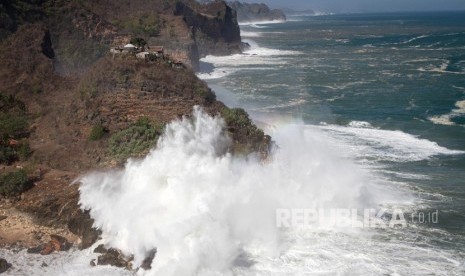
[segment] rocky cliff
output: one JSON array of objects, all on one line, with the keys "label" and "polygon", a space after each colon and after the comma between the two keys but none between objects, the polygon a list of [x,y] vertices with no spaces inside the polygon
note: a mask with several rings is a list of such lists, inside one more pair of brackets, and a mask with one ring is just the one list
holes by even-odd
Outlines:
[{"label": "rocky cliff", "polygon": [[[166,124],[175,119],[190,115],[194,106],[199,104],[207,113],[225,117],[228,132],[234,142],[228,150],[235,154],[247,154],[254,151],[266,157],[271,139],[254,125],[243,110],[229,108],[219,101],[205,83],[197,78],[191,68],[174,68],[166,58],[149,61],[137,59],[133,56],[113,56],[108,52],[111,45],[124,43],[135,37],[141,37],[153,44],[163,45],[171,51],[195,57],[211,53],[227,53],[238,50],[240,39],[234,11],[221,2],[205,6],[187,1],[175,5],[173,1],[144,0],[112,1],[100,0],[96,1],[13,1],[15,9],[7,9],[7,18],[14,18],[3,32],[4,37],[0,43],[0,162],[0,239],[0,245],[33,246],[44,242],[45,234],[61,234],[75,239],[82,247],[90,246],[98,235],[88,214],[79,210],[77,185],[69,185],[77,176],[90,170],[118,167],[129,157],[142,157],[155,145]],[[28,9],[33,9],[34,17],[27,17]],[[18,223],[22,231],[15,233]],[[21,16],[17,15],[19,6],[22,10]],[[21,224],[28,220],[28,228]],[[34,6],[20,5],[31,2]]]},{"label": "rocky cliff", "polygon": [[181,17],[186,24],[191,29],[192,37],[196,44],[200,56],[205,56],[209,54],[218,55],[226,55],[241,52],[241,42],[240,31],[236,17],[236,12],[223,1],[218,1],[205,4],[197,10],[183,2],[177,2],[174,14]]},{"label": "rocky cliff", "polygon": [[241,48],[240,34],[235,12],[222,1],[217,1],[203,5],[193,0],[172,1],[162,0],[117,0],[113,1],[107,0],[90,1],[42,0],[33,1],[21,0],[12,0],[0,5],[0,41],[5,39],[8,35],[16,31],[19,26],[25,23],[43,22],[49,29],[56,54],[55,69],[63,74],[71,74],[83,72],[95,61],[105,55],[110,47],[129,43],[130,39],[136,37],[142,38],[150,45],[162,45],[168,53],[174,55],[191,68],[197,69],[199,58],[208,54],[221,55],[227,55],[240,52]]},{"label": "rocky cliff", "polygon": [[266,4],[260,3],[262,4],[254,3],[242,3],[237,1],[227,3],[237,12],[237,18],[239,22],[244,23],[250,22],[271,21],[286,21],[286,17],[283,11],[276,9],[270,9]]}]

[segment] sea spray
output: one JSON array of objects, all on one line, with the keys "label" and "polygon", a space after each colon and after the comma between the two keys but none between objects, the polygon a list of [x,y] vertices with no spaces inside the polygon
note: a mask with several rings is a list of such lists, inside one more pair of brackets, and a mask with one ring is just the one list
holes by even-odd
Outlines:
[{"label": "sea spray", "polygon": [[83,209],[89,209],[97,227],[102,230],[104,239],[108,244],[135,256],[135,266],[139,265],[149,250],[157,248],[158,252],[149,273],[155,275],[232,275],[236,269],[254,265],[254,260],[260,257],[271,258],[279,257],[289,245],[286,236],[291,229],[281,229],[276,226],[276,210],[283,208],[356,208],[374,204],[370,186],[359,169],[346,160],[338,158],[315,133],[315,138],[298,125],[279,127],[272,135],[279,145],[266,162],[261,162],[258,158],[233,156],[225,151],[231,141],[224,129],[224,121],[219,117],[211,117],[196,107],[191,118],[175,121],[168,125],[157,146],[142,160],[130,159],[122,170],[91,173],[80,178],[80,204]]}]

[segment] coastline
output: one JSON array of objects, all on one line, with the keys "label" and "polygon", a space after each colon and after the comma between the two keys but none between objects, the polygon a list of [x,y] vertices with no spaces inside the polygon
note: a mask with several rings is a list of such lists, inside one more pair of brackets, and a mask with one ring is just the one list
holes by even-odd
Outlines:
[{"label": "coastline", "polygon": [[[40,181],[35,183],[34,187],[22,195],[19,201],[5,201],[1,203],[0,224],[2,228],[0,232],[0,246],[4,252],[21,252],[27,256],[26,251],[31,248],[42,247],[50,241],[50,236],[57,235],[61,236],[74,245],[72,250],[75,250],[84,243],[87,243],[82,250],[89,251],[84,248],[94,243],[82,234],[87,232],[86,227],[91,227],[92,221],[89,226],[87,215],[82,218],[78,218],[77,223],[84,223],[74,230],[69,230],[69,219],[82,211],[73,207],[77,202],[77,197],[78,193],[76,185],[71,185],[72,180],[87,171],[82,169],[77,172],[68,172],[65,170],[51,170],[45,167],[41,172]],[[217,106],[210,111],[216,114],[220,114],[222,109],[228,108],[219,101]],[[50,259],[47,255],[42,256],[34,255],[30,257],[39,260],[42,258],[45,260]],[[46,203],[47,198],[58,201],[51,205],[50,210]],[[49,196],[44,194],[44,188],[53,190]],[[103,166],[101,165],[90,169],[97,170]],[[196,75],[195,77],[199,83],[201,81]],[[94,235],[93,229],[89,235]],[[116,166],[110,164],[110,168]],[[17,264],[15,260],[13,264]]]},{"label": "coastline", "polygon": [[[357,73],[364,71],[337,66],[340,56],[362,61],[368,53],[356,53],[357,45],[352,38],[331,37],[324,41],[334,50],[350,50],[336,57],[315,51],[325,63],[304,58],[315,49],[287,49],[269,38],[275,29],[269,34],[247,34],[248,38],[260,37],[245,53],[219,57],[208,56],[203,59],[204,72],[197,73],[187,87],[188,92],[192,89],[191,83],[207,83],[201,87],[214,91],[217,100],[209,115],[224,111],[228,115],[245,115],[238,110],[245,109],[253,123],[272,136],[278,146],[269,160],[224,153],[224,123],[200,112],[181,114],[174,123],[168,123],[168,139],[147,155],[92,173],[85,172],[85,189],[81,203],[97,211],[92,214],[99,226],[108,226],[101,240],[86,249],[54,252],[50,255],[29,255],[25,249],[20,251],[0,249],[0,254],[18,266],[27,261],[29,267],[22,271],[32,274],[37,271],[49,274],[90,275],[182,275],[186,271],[217,270],[224,274],[250,275],[271,274],[290,274],[303,271],[314,273],[362,273],[395,274],[401,272],[412,274],[439,274],[445,269],[458,274],[463,273],[463,257],[460,250],[463,239],[461,223],[463,200],[461,191],[463,175],[464,145],[447,144],[435,137],[416,132],[411,127],[415,123],[426,132],[462,127],[464,122],[436,125],[429,112],[419,115],[415,111],[423,102],[411,99],[405,107],[403,101],[395,101],[386,112],[416,115],[410,120],[394,117],[382,118],[376,113],[363,117],[362,112],[374,107],[359,101],[370,98],[370,93],[351,94],[383,86],[358,77]],[[399,209],[408,217],[427,209],[439,213],[441,224],[419,224],[408,220],[408,227],[360,228],[307,225],[302,228],[277,229],[273,219],[276,209],[342,210],[361,210],[387,211],[387,219]],[[150,272],[110,267],[93,266],[100,255],[94,252],[98,244],[121,245],[120,249],[134,253],[136,266],[154,245],[164,247],[157,266]],[[439,119],[463,118],[463,99],[451,98],[442,108]],[[335,119],[320,105],[344,108],[362,107]],[[350,78],[325,78],[324,65],[351,73]],[[64,185],[77,177],[73,174],[65,175],[46,172],[47,181],[55,180]],[[20,200],[46,198],[45,194],[32,195],[27,192]],[[379,107],[389,100],[382,98],[393,91],[386,90],[381,94],[371,94],[381,99]],[[443,72],[434,72],[430,79],[454,76]],[[391,64],[400,69],[389,55],[379,67]],[[171,105],[165,109],[176,109],[176,116],[184,112],[179,105]],[[403,35],[399,41],[418,41]],[[372,44],[379,54],[387,50]],[[305,112],[317,118],[298,117]],[[13,216],[8,222],[25,220]],[[460,143],[460,136],[453,136],[453,142]],[[51,209],[66,210],[66,204]],[[357,102],[343,102],[352,96]],[[66,189],[57,185],[53,191]],[[461,86],[452,91],[464,92]],[[244,129],[235,125],[228,129]],[[403,99],[399,92],[394,99]],[[367,62],[356,62],[363,67]],[[47,234],[41,242],[47,242]],[[260,28],[261,33],[269,28]],[[415,63],[412,71],[417,72]]]}]

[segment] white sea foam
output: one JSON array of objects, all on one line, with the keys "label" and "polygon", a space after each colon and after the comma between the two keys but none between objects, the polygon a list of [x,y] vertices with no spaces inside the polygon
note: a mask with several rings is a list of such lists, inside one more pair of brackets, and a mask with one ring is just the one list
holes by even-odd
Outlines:
[{"label": "white sea foam", "polygon": [[[415,230],[403,229],[399,230],[345,229],[318,227],[287,229],[275,228],[275,208],[356,208],[392,205],[415,206],[411,195],[377,183],[378,177],[362,169],[340,155],[342,151],[363,150],[354,146],[355,136],[366,144],[389,151],[398,146],[403,154],[414,151],[426,157],[439,152],[451,153],[432,142],[397,132],[381,132],[363,123],[352,123],[365,127],[335,126],[306,126],[299,124],[271,124],[269,130],[279,146],[267,162],[263,163],[253,157],[246,159],[223,154],[225,146],[230,142],[223,132],[223,120],[207,116],[196,108],[193,118],[175,122],[167,126],[166,132],[154,150],[143,160],[129,160],[124,169],[84,175],[80,180],[81,203],[84,208],[89,208],[97,226],[103,230],[103,242],[135,255],[135,267],[139,264],[148,250],[155,247],[159,250],[150,271],[140,270],[135,273],[112,267],[91,267],[88,262],[96,256],[91,250],[66,252],[44,256],[7,252],[3,255],[13,263],[16,268],[5,275],[94,275],[303,275],[319,273],[334,274],[394,274],[398,272],[413,274],[436,273],[445,268],[449,271],[462,272],[461,259],[456,254],[435,248],[433,254],[424,235],[420,241]],[[409,143],[421,144],[412,148]],[[42,262],[46,262],[48,266],[42,267]]]},{"label": "white sea foam", "polygon": [[452,87],[461,91],[465,92],[465,87],[455,86],[457,85],[452,85]]},{"label": "white sea foam", "polygon": [[444,155],[465,154],[463,151],[448,149],[439,145],[435,142],[420,138],[410,134],[400,131],[385,130],[373,128],[363,123],[357,123],[351,122],[348,126],[326,125],[319,126],[320,129],[328,132],[327,141],[332,143],[336,147],[342,145],[346,145],[341,150],[349,156],[353,156],[363,160],[384,161],[405,162],[425,160],[436,155]]},{"label": "white sea foam", "polygon": [[417,36],[412,38],[398,44],[407,44],[415,41],[420,39],[429,37],[431,35],[419,35],[421,36]]},{"label": "white sea foam", "polygon": [[432,123],[442,125],[455,125],[455,123],[451,121],[451,114],[444,114],[442,115],[432,116],[428,117],[428,121],[429,119]]},{"label": "white sea foam", "polygon": [[227,76],[237,71],[238,70],[235,70],[230,68],[218,67],[220,68],[216,68],[211,72],[201,72],[196,74],[198,78],[205,80],[222,78]]},{"label": "white sea foam", "polygon": [[[148,250],[157,247],[158,252],[150,275],[232,275],[235,271],[260,269],[270,259],[294,253],[288,251],[290,237],[275,226],[275,208],[324,208],[376,206],[383,200],[392,200],[401,198],[389,192],[377,193],[376,183],[368,183],[365,173],[346,160],[338,158],[334,151],[326,146],[325,137],[316,129],[305,129],[298,125],[280,127],[272,134],[280,146],[267,164],[255,159],[243,159],[221,154],[228,140],[223,134],[223,122],[218,118],[212,118],[196,110],[192,121],[186,119],[170,124],[158,145],[144,160],[130,160],[122,171],[88,174],[80,179],[81,204],[85,208],[89,208],[96,225],[103,230],[103,235],[110,245],[135,255],[136,266],[141,261]],[[239,266],[239,262],[249,263],[249,269]]]},{"label": "white sea foam", "polygon": [[98,255],[92,252],[93,248],[85,250],[79,251],[72,249],[68,252],[55,252],[49,255],[30,254],[25,250],[15,252],[3,249],[0,249],[0,256],[12,264],[12,267],[1,275],[7,276],[43,276],[47,275],[68,276],[116,276],[130,276],[134,273],[121,268],[106,266],[98,266],[94,267],[89,264],[92,259],[96,259]]},{"label": "white sea foam", "polygon": [[241,37],[261,37],[263,33],[259,32],[255,32],[245,31],[241,30]]},{"label": "white sea foam", "polygon": [[433,116],[429,117],[428,119],[435,124],[448,125],[455,125],[455,124],[451,119],[455,118],[453,117],[464,116],[465,114],[465,100],[461,100],[463,101],[457,101],[454,106],[458,108],[452,109],[451,113],[441,115]]},{"label": "white sea foam", "polygon": [[242,26],[247,26],[255,28],[266,28],[268,27],[262,25],[275,24],[279,24],[284,23],[287,21],[279,20],[272,20],[270,21],[257,21],[243,22],[239,22],[239,25]]},{"label": "white sea foam", "polygon": [[299,106],[304,104],[308,102],[307,101],[303,99],[298,99],[294,100],[291,100],[285,103],[278,104],[262,107],[254,109],[251,109],[251,111],[259,111],[274,110],[291,107]]},{"label": "white sea foam", "polygon": [[321,85],[318,87],[330,88],[328,89],[335,90],[343,90],[353,86],[361,85],[371,83],[371,81],[355,81],[353,82],[344,83],[329,85]]},{"label": "white sea foam", "polygon": [[250,49],[241,54],[238,54],[226,56],[214,56],[210,55],[201,59],[202,62],[211,63],[214,67],[213,72],[203,73],[198,73],[197,76],[202,79],[212,79],[221,78],[235,72],[240,69],[245,70],[244,66],[269,65],[284,65],[288,63],[286,57],[299,55],[303,54],[299,51],[283,50],[260,47],[255,41],[246,39],[242,41],[249,43]]},{"label": "white sea foam", "polygon": [[373,128],[371,124],[369,122],[361,121],[351,121],[348,125],[349,127],[360,128]]}]

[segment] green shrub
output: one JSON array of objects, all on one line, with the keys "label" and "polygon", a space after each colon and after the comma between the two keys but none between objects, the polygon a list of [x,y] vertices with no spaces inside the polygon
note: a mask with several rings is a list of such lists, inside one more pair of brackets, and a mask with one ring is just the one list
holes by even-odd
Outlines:
[{"label": "green shrub", "polygon": [[23,169],[13,172],[6,173],[0,176],[0,195],[5,196],[15,196],[20,194],[26,190],[32,187],[32,182],[28,178],[26,171]]},{"label": "green shrub", "polygon": [[26,149],[25,146],[17,148],[9,144],[10,139],[18,140],[28,136],[28,123],[26,115],[26,109],[25,104],[13,96],[0,93],[0,163],[5,164],[9,164],[21,158],[25,157],[29,154],[25,154]]},{"label": "green shrub", "polygon": [[216,94],[209,89],[204,87],[196,87],[194,91],[195,91],[196,94],[200,96],[204,99],[206,103],[213,103],[216,99]]},{"label": "green shrub", "polygon": [[149,118],[145,117],[142,117],[138,119],[135,124],[136,126],[140,126],[149,128],[151,125]]},{"label": "green shrub", "polygon": [[0,93],[0,138],[3,142],[10,138],[16,139],[24,137],[27,133],[28,126],[25,109],[26,110],[24,103],[18,100],[13,96],[7,96]]},{"label": "green shrub", "polygon": [[27,120],[24,115],[18,115],[0,112],[0,138],[4,141],[10,138],[20,138],[25,136],[27,131],[26,132],[28,125]]},{"label": "green shrub", "polygon": [[106,128],[101,125],[102,124],[98,124],[93,126],[89,135],[89,140],[94,141],[100,140],[107,132]]},{"label": "green shrub", "polygon": [[17,154],[20,160],[24,161],[25,160],[29,157],[32,152],[32,151],[28,142],[23,142],[25,143],[21,143],[17,150]]},{"label": "green shrub", "polygon": [[130,41],[130,43],[138,47],[143,47],[147,45],[147,43],[143,38],[137,37],[136,38],[132,38]]},{"label": "green shrub", "polygon": [[163,126],[154,126],[149,123],[148,119],[144,118],[141,118],[134,124],[128,128],[116,133],[112,135],[109,141],[109,154],[113,157],[119,159],[126,159],[130,157],[139,156],[144,153],[145,153],[156,145],[157,141],[163,130]]},{"label": "green shrub", "polygon": [[18,156],[17,157],[17,152],[12,148],[6,145],[0,144],[0,163],[3,164],[9,164],[17,160]]},{"label": "green shrub", "polygon": [[42,93],[42,87],[39,85],[34,85],[32,88],[32,92],[35,94],[39,94]]},{"label": "green shrub", "polygon": [[247,113],[244,109],[240,108],[235,108],[231,109],[227,108],[224,108],[221,113],[222,117],[224,118],[226,123],[231,126],[246,127],[251,126],[252,124],[250,119]]},{"label": "green shrub", "polygon": [[260,129],[252,122],[247,113],[244,109],[240,108],[235,108],[231,109],[227,108],[224,108],[221,113],[221,114],[229,128],[237,132],[242,133],[239,135],[246,137],[248,141],[260,140],[264,137],[264,132]]}]

